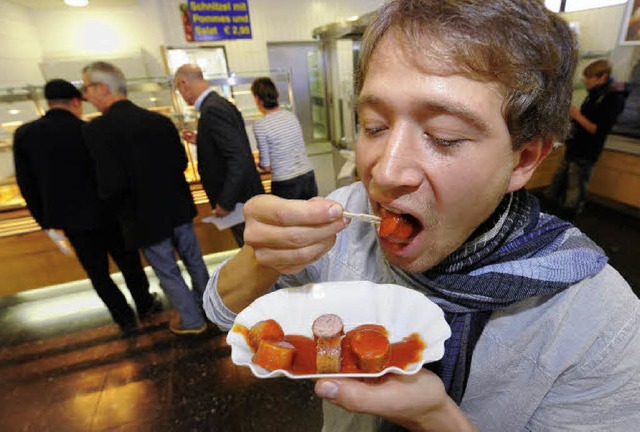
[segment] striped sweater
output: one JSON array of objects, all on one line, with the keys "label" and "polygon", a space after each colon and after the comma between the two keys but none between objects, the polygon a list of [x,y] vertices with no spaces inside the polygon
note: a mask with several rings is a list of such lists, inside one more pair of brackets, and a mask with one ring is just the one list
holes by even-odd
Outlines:
[{"label": "striped sweater", "polygon": [[306,153],[304,140],[300,123],[294,113],[282,108],[277,111],[268,114],[255,122],[253,127],[260,157],[260,167],[271,166],[272,181],[285,181],[302,175],[312,171],[313,167]]}]

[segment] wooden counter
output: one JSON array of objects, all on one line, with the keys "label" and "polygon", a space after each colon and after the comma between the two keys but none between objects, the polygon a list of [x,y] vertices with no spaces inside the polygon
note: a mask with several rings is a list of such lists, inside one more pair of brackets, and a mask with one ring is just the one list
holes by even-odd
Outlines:
[{"label": "wooden counter", "polygon": [[[31,289],[87,278],[76,258],[64,255],[30,215],[26,208],[0,213],[0,297]],[[194,227],[202,249],[203,255],[230,250],[238,247],[230,231],[226,230],[220,231],[212,224],[202,222],[202,218],[211,214],[211,208],[200,184],[192,184],[192,192],[199,213],[194,220]],[[266,191],[270,191],[270,179],[263,177],[263,183]],[[112,273],[119,271],[112,261],[110,263]]]},{"label": "wooden counter", "polygon": [[[636,208],[640,208],[640,140],[611,134],[607,140],[604,150],[594,168],[592,178],[589,185],[589,193],[594,196]],[[526,187],[532,189],[544,187],[550,184],[554,173],[564,154],[564,147],[560,147],[551,153],[538,168]]]}]

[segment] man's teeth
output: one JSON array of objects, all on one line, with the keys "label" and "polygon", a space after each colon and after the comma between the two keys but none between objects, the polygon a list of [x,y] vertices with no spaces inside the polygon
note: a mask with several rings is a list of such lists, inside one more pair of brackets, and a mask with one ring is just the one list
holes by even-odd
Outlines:
[{"label": "man's teeth", "polygon": [[392,209],[386,207],[381,205],[382,208],[389,212],[396,214],[402,214],[402,212]]}]

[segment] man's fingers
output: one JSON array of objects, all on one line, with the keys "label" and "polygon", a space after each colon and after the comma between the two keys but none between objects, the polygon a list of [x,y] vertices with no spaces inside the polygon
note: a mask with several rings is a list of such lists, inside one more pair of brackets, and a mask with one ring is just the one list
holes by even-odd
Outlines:
[{"label": "man's fingers", "polygon": [[244,208],[245,218],[251,217],[263,223],[280,226],[302,226],[324,224],[334,221],[340,218],[343,210],[341,206],[334,201],[323,198],[315,198],[311,200],[287,200],[271,195],[265,194],[253,198],[246,203]]},{"label": "man's fingers", "polygon": [[332,245],[335,240],[335,235],[343,229],[346,225],[341,219],[328,224],[312,226],[294,226],[287,228],[261,223],[254,220],[246,225],[244,236],[246,242],[255,248],[268,247],[266,248],[284,249],[303,248],[318,243],[330,241]]},{"label": "man's fingers", "polygon": [[316,383],[315,388],[316,394],[321,397],[325,398],[349,411],[364,413],[373,413],[380,414],[385,408],[389,401],[386,397],[382,399],[379,391],[372,387],[370,383],[353,379],[341,379],[339,380],[320,380]]},{"label": "man's fingers", "polygon": [[260,248],[254,250],[257,262],[263,265],[274,269],[283,274],[293,274],[297,273],[318,259],[328,251],[334,245],[335,237],[322,242],[316,243],[304,248],[286,249]]},{"label": "man's fingers", "polygon": [[441,380],[431,372],[423,369],[414,375],[402,375],[388,374],[376,379],[322,379],[316,382],[315,390],[317,395],[326,399],[350,411],[376,415],[388,418],[402,419],[417,415],[422,411],[439,404],[447,397]]}]

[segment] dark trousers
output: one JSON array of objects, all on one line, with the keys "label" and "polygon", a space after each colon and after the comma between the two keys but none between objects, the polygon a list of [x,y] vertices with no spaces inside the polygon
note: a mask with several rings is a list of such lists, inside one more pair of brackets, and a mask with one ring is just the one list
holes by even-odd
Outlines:
[{"label": "dark trousers", "polygon": [[551,183],[545,192],[545,198],[561,217],[572,216],[578,214],[583,210],[588,194],[588,188],[595,162],[587,160],[575,159],[568,159],[565,157],[556,171]]},{"label": "dark trousers", "polygon": [[78,233],[65,233],[74,249],[77,256],[98,295],[109,310],[114,321],[120,325],[125,326],[135,322],[135,315],[122,292],[110,277],[108,255],[110,254],[122,273],[128,288],[139,312],[147,310],[153,303],[154,299],[149,292],[149,284],[137,250],[129,250],[125,248],[121,232],[117,224],[109,227]]},{"label": "dark trousers", "polygon": [[244,244],[243,235],[245,227],[245,223],[244,222],[237,225],[230,227],[230,229],[235,239],[239,246],[241,248]]},{"label": "dark trousers", "polygon": [[271,186],[271,194],[288,199],[302,199],[304,200],[312,198],[318,195],[318,191],[314,172],[311,171],[300,176],[284,181],[272,181]]}]

